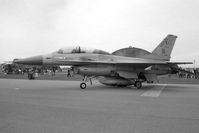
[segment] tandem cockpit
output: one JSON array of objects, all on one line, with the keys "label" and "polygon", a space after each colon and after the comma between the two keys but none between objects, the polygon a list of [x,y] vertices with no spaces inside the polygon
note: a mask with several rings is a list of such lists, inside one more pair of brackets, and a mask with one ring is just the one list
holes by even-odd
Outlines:
[{"label": "tandem cockpit", "polygon": [[87,53],[100,54],[104,54],[108,55],[111,54],[107,52],[102,50],[89,48],[77,46],[75,47],[68,47],[62,48],[55,52],[53,53],[62,54],[70,54],[77,53],[75,54],[80,53]]}]

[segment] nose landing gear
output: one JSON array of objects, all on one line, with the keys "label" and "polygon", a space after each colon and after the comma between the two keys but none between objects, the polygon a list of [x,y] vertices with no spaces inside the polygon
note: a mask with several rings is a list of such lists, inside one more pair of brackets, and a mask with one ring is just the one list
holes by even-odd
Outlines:
[{"label": "nose landing gear", "polygon": [[87,85],[86,86],[86,82],[85,84],[84,82],[80,84],[80,88],[83,89],[85,89]]},{"label": "nose landing gear", "polygon": [[89,82],[90,81],[91,86],[92,84],[92,78],[95,78],[92,76],[88,77],[90,76],[84,76],[83,81],[80,85],[81,90],[82,89],[85,89],[87,86],[86,82]]}]

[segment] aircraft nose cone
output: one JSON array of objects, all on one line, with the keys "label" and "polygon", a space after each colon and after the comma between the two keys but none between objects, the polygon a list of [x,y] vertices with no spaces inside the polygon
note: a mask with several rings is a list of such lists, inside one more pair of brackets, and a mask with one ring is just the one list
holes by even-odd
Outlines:
[{"label": "aircraft nose cone", "polygon": [[22,64],[27,65],[42,65],[43,61],[43,60],[42,56],[32,56],[34,57],[30,57],[22,59],[15,60],[14,63]]}]

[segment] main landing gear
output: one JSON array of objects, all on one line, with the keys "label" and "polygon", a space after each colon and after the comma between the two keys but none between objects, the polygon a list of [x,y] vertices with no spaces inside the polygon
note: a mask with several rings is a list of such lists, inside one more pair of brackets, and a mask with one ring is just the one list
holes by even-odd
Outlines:
[{"label": "main landing gear", "polygon": [[90,81],[91,86],[92,84],[92,78],[95,78],[91,76],[92,77],[86,76],[84,76],[83,81],[80,85],[81,90],[82,89],[85,89],[87,86],[86,82],[89,82]]},{"label": "main landing gear", "polygon": [[138,75],[138,79],[133,80],[136,82],[134,82],[134,86],[138,89],[142,88],[142,82],[146,81],[147,80],[143,72],[140,72]]},{"label": "main landing gear", "polygon": [[135,81],[134,86],[138,89],[140,89],[142,86],[142,82],[140,81]]}]

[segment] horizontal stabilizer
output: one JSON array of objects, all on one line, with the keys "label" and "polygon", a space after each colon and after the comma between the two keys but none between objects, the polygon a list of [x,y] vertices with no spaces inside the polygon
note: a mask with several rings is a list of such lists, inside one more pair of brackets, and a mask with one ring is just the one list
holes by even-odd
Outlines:
[{"label": "horizontal stabilizer", "polygon": [[167,64],[193,64],[193,62],[167,62]]}]

